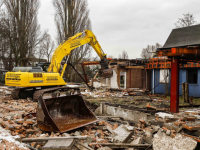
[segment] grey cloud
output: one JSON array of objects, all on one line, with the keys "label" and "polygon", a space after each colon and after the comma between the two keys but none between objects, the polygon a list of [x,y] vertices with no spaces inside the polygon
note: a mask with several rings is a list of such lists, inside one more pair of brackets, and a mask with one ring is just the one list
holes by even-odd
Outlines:
[{"label": "grey cloud", "polygon": [[[183,17],[183,14],[188,12],[193,13],[196,21],[200,23],[200,10],[199,12],[200,0],[88,0],[88,6],[90,10],[90,16],[92,24],[92,30],[97,37],[102,47],[107,54],[116,57],[124,50],[126,50],[130,56],[128,58],[136,58],[140,57],[141,50],[147,46],[147,44],[154,44],[157,42],[161,44],[164,44],[169,35],[171,31],[175,27],[174,23],[180,18]],[[41,25],[42,29],[49,29],[51,36],[56,37],[56,30],[54,22],[54,12],[52,3],[48,0],[41,0],[41,6],[39,14],[39,21]]]}]

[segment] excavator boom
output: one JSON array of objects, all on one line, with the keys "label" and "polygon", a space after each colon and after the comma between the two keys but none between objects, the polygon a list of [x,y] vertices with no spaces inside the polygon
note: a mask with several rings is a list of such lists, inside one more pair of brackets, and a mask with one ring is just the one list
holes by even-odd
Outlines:
[{"label": "excavator boom", "polygon": [[[101,59],[100,66],[101,64],[101,67],[100,76],[104,77],[104,71],[105,73],[105,77],[107,77],[107,78],[112,76],[112,69],[109,69],[108,66],[108,62],[106,58],[106,54],[103,51],[101,47],[94,34],[89,30],[85,30],[85,36],[83,37],[81,37],[83,33],[78,33],[63,43],[60,44],[56,50],[55,50],[51,60],[51,63],[48,69],[48,72],[52,72],[57,73],[59,72],[61,66],[61,62],[64,57],[70,55],[71,51],[76,48],[86,44],[88,43],[90,44]],[[63,68],[62,73],[65,71]]]}]

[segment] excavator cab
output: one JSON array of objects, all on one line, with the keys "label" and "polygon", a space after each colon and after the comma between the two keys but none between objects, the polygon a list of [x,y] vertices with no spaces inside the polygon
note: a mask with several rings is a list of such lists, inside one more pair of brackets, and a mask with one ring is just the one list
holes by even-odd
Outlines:
[{"label": "excavator cab", "polygon": [[44,63],[40,63],[36,64],[36,67],[41,67],[45,73],[46,71],[47,73],[48,66],[49,68],[50,63],[46,62]]}]

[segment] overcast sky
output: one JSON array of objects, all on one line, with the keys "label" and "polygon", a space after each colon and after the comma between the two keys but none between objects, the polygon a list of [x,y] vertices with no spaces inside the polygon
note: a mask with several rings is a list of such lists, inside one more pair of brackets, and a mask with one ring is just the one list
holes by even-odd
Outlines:
[{"label": "overcast sky", "polygon": [[[88,7],[90,11],[90,17],[92,24],[92,31],[96,36],[105,53],[109,56],[118,57],[120,53],[124,50],[128,52],[129,59],[139,58],[143,47],[144,49],[148,44],[153,45],[156,43],[164,44],[168,37],[171,31],[175,27],[174,23],[185,14],[189,12],[193,14],[197,22],[200,23],[200,13],[199,8],[200,4],[200,0],[88,0]],[[38,17],[39,22],[42,30],[48,29],[50,34],[55,41],[56,38],[56,29],[54,21],[54,9],[51,0],[41,0],[41,4]]]}]

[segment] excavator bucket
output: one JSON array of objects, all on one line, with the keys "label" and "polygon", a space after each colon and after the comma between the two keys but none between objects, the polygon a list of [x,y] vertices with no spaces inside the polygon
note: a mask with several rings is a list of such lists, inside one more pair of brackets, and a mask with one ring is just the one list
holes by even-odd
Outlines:
[{"label": "excavator bucket", "polygon": [[99,75],[100,77],[109,78],[113,76],[113,69],[109,68],[111,69],[99,69]]},{"label": "excavator bucket", "polygon": [[39,97],[37,111],[36,115],[37,119],[38,126],[41,130],[46,131],[60,132],[61,133],[65,132],[96,122],[97,120],[96,116],[88,109],[81,95],[71,95],[69,96],[65,96],[53,98],[49,98],[45,99],[41,96]]}]

